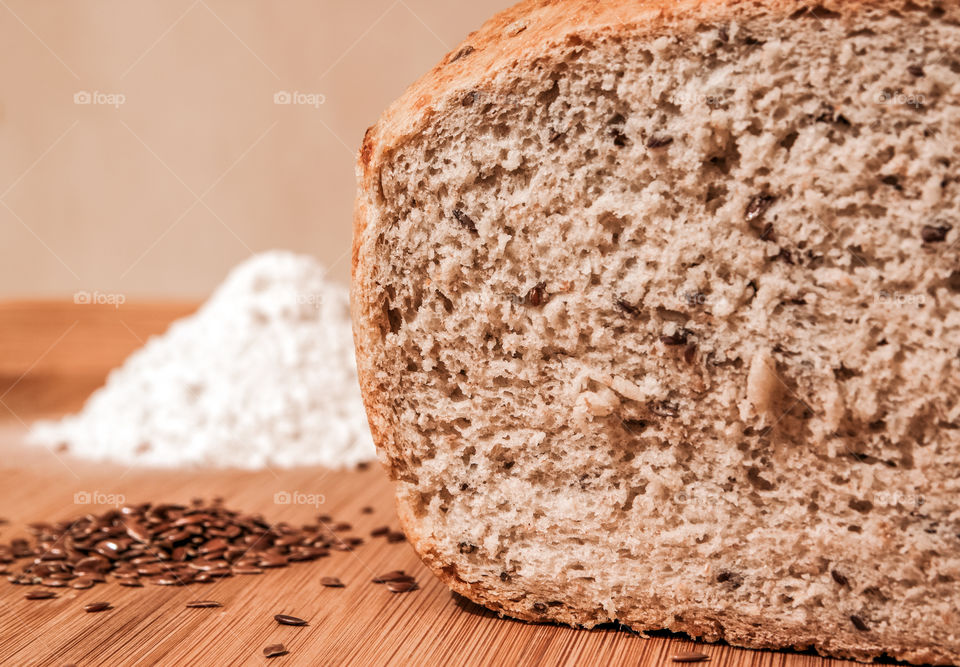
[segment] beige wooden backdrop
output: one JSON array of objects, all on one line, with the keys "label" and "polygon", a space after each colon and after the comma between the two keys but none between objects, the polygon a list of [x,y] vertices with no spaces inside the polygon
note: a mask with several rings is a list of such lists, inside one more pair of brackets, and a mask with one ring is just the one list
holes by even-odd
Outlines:
[{"label": "beige wooden backdrop", "polygon": [[366,129],[385,106],[490,15],[512,3],[505,0],[0,0],[0,298],[36,296],[69,297],[78,291],[134,297],[205,297],[229,268],[253,252],[278,247],[308,252],[328,264],[337,280],[347,281],[354,154]]}]

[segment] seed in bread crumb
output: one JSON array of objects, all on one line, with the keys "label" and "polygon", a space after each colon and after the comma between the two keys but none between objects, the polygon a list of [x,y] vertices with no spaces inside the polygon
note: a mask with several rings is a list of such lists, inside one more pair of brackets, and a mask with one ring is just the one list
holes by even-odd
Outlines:
[{"label": "seed in bread crumb", "polygon": [[450,61],[451,63],[456,61],[469,55],[475,51],[475,48],[470,45],[467,45],[454,54]]},{"label": "seed in bread crumb", "polygon": [[673,346],[685,345],[687,342],[687,337],[690,332],[685,329],[680,329],[669,335],[661,335],[659,339],[664,345]]},{"label": "seed in bread crumb", "polygon": [[841,573],[836,570],[832,570],[831,573],[832,577],[840,586],[847,587],[849,584],[848,579]]},{"label": "seed in bread crumb", "polygon": [[469,215],[468,215],[458,208],[453,210],[453,215],[458,222],[465,228],[471,232],[476,234],[477,230],[475,223]]},{"label": "seed in bread crumb", "polygon": [[750,201],[745,211],[745,220],[749,223],[759,222],[776,199],[773,195],[761,194],[753,197]]},{"label": "seed in bread crumb", "polygon": [[621,298],[615,301],[616,306],[623,311],[628,314],[634,316],[639,313],[639,309],[625,300]]},{"label": "seed in bread crumb", "polygon": [[656,136],[656,135],[647,140],[646,146],[650,149],[656,149],[668,146],[674,142],[673,137],[667,136]]},{"label": "seed in bread crumb", "polygon": [[716,580],[719,583],[727,584],[730,588],[735,589],[739,588],[743,584],[744,580],[743,576],[741,574],[734,572],[725,570],[718,573]]},{"label": "seed in bread crumb", "polygon": [[618,147],[623,147],[627,145],[628,141],[626,136],[620,129],[616,128],[610,131],[610,135],[614,141],[614,145]]},{"label": "seed in bread crumb", "polygon": [[913,64],[907,67],[908,73],[915,77],[924,77],[925,73],[922,65]]},{"label": "seed in bread crumb", "polygon": [[865,623],[863,619],[856,615],[851,615],[850,620],[857,630],[864,632],[868,632],[870,630],[869,626]]},{"label": "seed in bread crumb", "polygon": [[526,294],[526,301],[530,306],[539,307],[544,302],[544,295],[545,283],[540,282]]},{"label": "seed in bread crumb", "polygon": [[924,243],[937,243],[942,242],[946,239],[948,232],[952,229],[952,225],[948,224],[936,226],[930,225],[924,225],[921,231],[921,237]]}]

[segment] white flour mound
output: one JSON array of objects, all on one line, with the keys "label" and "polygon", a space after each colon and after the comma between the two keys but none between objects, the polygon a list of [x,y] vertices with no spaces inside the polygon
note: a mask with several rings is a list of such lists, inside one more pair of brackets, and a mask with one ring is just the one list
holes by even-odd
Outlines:
[{"label": "white flour mound", "polygon": [[195,314],[175,322],[164,335],[153,338],[110,375],[105,386],[92,395],[80,413],[57,421],[36,423],[30,434],[33,441],[50,446],[65,444],[71,453],[86,458],[160,467],[203,466],[254,468],[306,465],[347,466],[376,457],[357,384],[347,289],[324,280],[325,269],[311,258],[277,251],[256,255],[234,269],[205,305]]}]

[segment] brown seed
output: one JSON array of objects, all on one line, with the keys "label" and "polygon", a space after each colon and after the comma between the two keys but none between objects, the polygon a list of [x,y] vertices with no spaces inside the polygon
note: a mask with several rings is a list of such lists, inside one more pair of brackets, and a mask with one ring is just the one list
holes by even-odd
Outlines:
[{"label": "brown seed", "polygon": [[393,543],[397,543],[402,542],[406,540],[404,533],[397,531],[390,531],[386,537],[388,542]]},{"label": "brown seed", "polygon": [[129,587],[143,587],[142,582],[138,579],[123,579],[118,582],[120,586]]},{"label": "brown seed", "polygon": [[249,575],[262,574],[263,570],[256,567],[245,566],[243,567],[233,567],[232,572],[237,575]]},{"label": "brown seed", "polygon": [[376,576],[371,582],[380,584],[399,580],[412,579],[401,570],[395,570]]},{"label": "brown seed", "polygon": [[864,632],[868,632],[870,629],[869,627],[862,618],[856,615],[851,615],[850,620],[857,630]]},{"label": "brown seed", "polygon": [[406,579],[402,580],[393,580],[386,582],[386,586],[392,593],[402,593],[416,590],[418,587],[415,581],[411,579]]},{"label": "brown seed", "polygon": [[67,587],[67,582],[61,579],[57,579],[48,577],[42,579],[41,583],[46,586],[51,587]]},{"label": "brown seed", "polygon": [[763,194],[752,197],[745,211],[745,218],[748,223],[753,223],[762,219],[766,212],[774,202],[776,198],[770,195]]},{"label": "brown seed", "polygon": [[674,655],[672,658],[673,662],[687,663],[700,662],[709,660],[709,656],[706,654],[694,652],[683,652]]},{"label": "brown seed", "polygon": [[94,580],[88,577],[80,577],[71,582],[71,587],[75,589],[88,589],[94,586],[95,583]]},{"label": "brown seed", "polygon": [[128,560],[133,565],[138,565],[136,566],[152,564],[160,562],[160,559],[154,556],[142,556]]},{"label": "brown seed", "polygon": [[948,233],[952,229],[952,225],[947,224],[936,226],[924,225],[921,231],[921,237],[924,243],[937,243],[945,241]]},{"label": "brown seed", "polygon": [[35,591],[31,591],[25,594],[24,598],[28,600],[35,600],[52,599],[57,597],[56,593],[52,591],[48,590],[37,590]]},{"label": "brown seed", "polygon": [[94,602],[84,606],[84,610],[88,613],[92,613],[101,612],[112,608],[110,602]]},{"label": "brown seed", "polygon": [[476,233],[477,230],[475,222],[466,214],[461,209],[453,209],[453,217],[466,229],[471,232]]},{"label": "brown seed", "polygon": [[366,506],[361,509],[362,514],[370,514],[374,513],[374,508],[370,506]]},{"label": "brown seed", "polygon": [[922,77],[925,75],[924,68],[920,65],[915,64],[907,66],[908,73],[915,77]]},{"label": "brown seed", "polygon": [[673,143],[673,138],[668,136],[652,136],[646,143],[647,148],[654,149],[665,147]]},{"label": "brown seed", "polygon": [[207,560],[203,559],[190,562],[187,566],[193,569],[201,571],[210,571],[224,568],[229,566],[229,563],[225,560]]},{"label": "brown seed", "polygon": [[662,344],[669,346],[678,346],[687,344],[687,337],[690,333],[685,329],[680,329],[669,335],[661,335],[659,339]]},{"label": "brown seed", "polygon": [[189,602],[186,605],[187,608],[217,608],[223,606],[220,602],[209,600],[198,600]]},{"label": "brown seed", "polygon": [[277,643],[279,644],[272,644],[267,646],[263,649],[263,653],[265,657],[270,658],[280,656],[289,653],[283,644]]},{"label": "brown seed", "polygon": [[143,524],[133,521],[126,524],[126,533],[133,539],[139,542],[146,543],[151,542],[152,534]]},{"label": "brown seed", "polygon": [[288,565],[288,560],[285,556],[274,554],[266,554],[259,560],[258,567],[269,568],[284,567]]},{"label": "brown seed", "polygon": [[377,537],[386,535],[391,532],[389,526],[382,526],[372,530],[369,534],[373,537]]},{"label": "brown seed", "polygon": [[207,554],[224,549],[229,545],[221,538],[216,538],[209,541],[202,546],[198,551],[202,554]]},{"label": "brown seed", "polygon": [[831,575],[837,584],[844,587],[848,586],[848,579],[841,573],[836,570],[832,570]]},{"label": "brown seed", "polygon": [[81,559],[74,564],[74,570],[80,572],[86,572],[90,571],[103,572],[109,570],[112,565],[108,559],[98,556],[92,556]]},{"label": "brown seed", "polygon": [[192,582],[192,580],[188,578],[183,578],[172,576],[163,576],[155,579],[151,582],[155,585],[166,586],[176,586],[185,585]]},{"label": "brown seed", "polygon": [[322,577],[321,580],[321,584],[326,587],[341,588],[345,587],[341,580],[335,577]]},{"label": "brown seed", "polygon": [[309,623],[303,619],[294,616],[283,614],[276,614],[274,617],[277,622],[282,625],[299,626],[305,626]]},{"label": "brown seed", "polygon": [[173,525],[179,527],[200,524],[210,519],[210,516],[204,513],[198,513],[181,517],[173,522]]},{"label": "brown seed", "polygon": [[545,283],[541,282],[529,290],[525,298],[528,304],[535,307],[539,307],[544,301],[544,295]]}]

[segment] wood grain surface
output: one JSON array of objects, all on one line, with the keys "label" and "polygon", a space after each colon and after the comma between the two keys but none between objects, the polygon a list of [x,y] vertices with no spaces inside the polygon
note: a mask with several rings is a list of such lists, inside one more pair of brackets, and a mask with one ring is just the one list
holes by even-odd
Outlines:
[{"label": "wood grain surface", "polygon": [[[370,530],[381,525],[396,527],[390,484],[378,464],[361,471],[333,471],[316,468],[256,471],[158,471],[89,463],[72,459],[68,453],[24,446],[24,437],[32,419],[77,409],[91,390],[103,382],[107,372],[148,337],[163,330],[172,319],[194,310],[195,304],[126,304],[120,308],[52,303],[0,304],[0,516],[11,523],[0,526],[0,542],[24,535],[27,522],[68,519],[109,508],[111,502],[188,502],[191,498],[222,496],[227,508],[262,513],[268,521],[311,522],[319,512],[353,524],[353,534],[366,540],[352,552],[333,552],[329,557],[279,570],[182,587],[124,588],[109,582],[87,590],[57,589],[57,599],[29,601],[22,596],[34,587],[15,586],[0,579],[0,664],[5,665],[336,665],[670,665],[676,653],[693,651],[708,654],[710,666],[809,666],[852,664],[799,653],[740,650],[728,646],[700,644],[673,635],[645,637],[613,626],[587,630],[507,620],[454,595],[422,566],[410,545],[369,537]],[[421,589],[397,595],[370,581],[374,575],[400,568],[415,576]],[[307,627],[279,626],[272,618],[280,612],[308,619]],[[288,647],[289,654],[267,660],[262,648],[278,642]],[[108,600],[114,609],[94,615],[83,612],[84,604]],[[197,599],[217,599],[223,608],[187,609],[185,603]],[[315,504],[282,503],[284,493],[317,496]],[[318,581],[323,576],[340,577],[346,588],[323,588]],[[104,501],[98,505],[84,503],[87,499]]]}]

